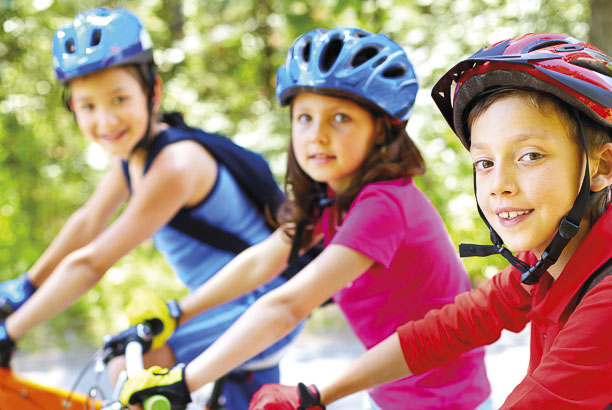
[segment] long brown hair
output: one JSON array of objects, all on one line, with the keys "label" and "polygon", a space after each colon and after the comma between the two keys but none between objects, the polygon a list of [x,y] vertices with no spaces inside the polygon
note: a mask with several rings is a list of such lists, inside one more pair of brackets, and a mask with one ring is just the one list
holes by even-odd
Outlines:
[{"label": "long brown hair", "polygon": [[[347,211],[357,195],[366,185],[376,182],[401,178],[407,179],[416,175],[422,175],[425,171],[425,163],[418,149],[405,130],[407,122],[398,122],[372,104],[357,100],[360,106],[371,113],[373,120],[382,119],[385,129],[385,138],[382,144],[375,144],[358,170],[350,186],[336,197],[337,206],[341,212]],[[324,206],[320,201],[326,194],[326,185],[315,181],[302,170],[297,161],[291,141],[288,146],[288,163],[284,187],[287,199],[279,210],[277,217],[280,224],[288,236],[293,237],[295,226],[301,222],[305,224],[302,234],[301,243],[305,246],[311,243],[314,225],[322,213]],[[343,98],[356,99],[343,94]]]}]

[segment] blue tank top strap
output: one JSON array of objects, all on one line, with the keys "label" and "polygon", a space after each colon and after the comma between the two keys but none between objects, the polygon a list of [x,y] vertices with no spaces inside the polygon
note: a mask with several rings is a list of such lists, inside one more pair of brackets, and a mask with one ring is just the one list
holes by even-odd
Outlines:
[{"label": "blue tank top strap", "polygon": [[132,191],[131,188],[131,181],[129,173],[129,165],[128,161],[124,160],[121,160],[122,169],[123,171],[124,177],[126,181],[127,186],[130,193],[130,195]]}]

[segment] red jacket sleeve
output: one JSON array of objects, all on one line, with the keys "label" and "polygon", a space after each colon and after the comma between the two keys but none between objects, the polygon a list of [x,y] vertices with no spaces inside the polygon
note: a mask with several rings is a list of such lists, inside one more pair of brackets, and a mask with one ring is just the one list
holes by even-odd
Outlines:
[{"label": "red jacket sleeve", "polygon": [[503,328],[518,332],[529,322],[527,315],[531,308],[532,298],[530,291],[531,286],[520,284],[520,272],[510,266],[472,291],[463,293],[457,296],[454,303],[429,312],[421,320],[409,322],[397,328],[404,357],[411,371],[415,374],[421,374],[456,358],[461,354],[474,348],[492,343],[500,337]]},{"label": "red jacket sleeve", "polygon": [[567,323],[555,336],[553,327],[548,335],[542,335],[549,340],[553,340],[551,346],[543,356],[540,363],[513,391],[507,398],[502,409],[535,409],[539,408],[570,409],[602,409],[612,402],[612,277],[603,280],[588,293],[568,319]]}]

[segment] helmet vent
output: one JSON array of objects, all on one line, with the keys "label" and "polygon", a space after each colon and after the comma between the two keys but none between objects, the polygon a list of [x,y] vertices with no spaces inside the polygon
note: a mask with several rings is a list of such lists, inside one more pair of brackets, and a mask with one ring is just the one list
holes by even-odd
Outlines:
[{"label": "helmet vent", "polygon": [[320,63],[320,67],[323,72],[327,72],[333,65],[337,59],[342,49],[343,45],[343,41],[339,38],[335,38],[330,41],[325,49],[324,49]]},{"label": "helmet vent", "polygon": [[310,58],[311,48],[311,40],[309,39],[306,45],[303,47],[302,52],[302,57],[305,62],[309,62]]},{"label": "helmet vent", "polygon": [[66,52],[71,54],[75,52],[75,43],[73,38],[69,39],[65,42],[65,50]]},{"label": "helmet vent", "polygon": [[378,48],[371,46],[361,49],[354,57],[351,63],[353,67],[357,67],[363,64],[378,54]]},{"label": "helmet vent", "polygon": [[99,29],[95,29],[92,33],[90,44],[91,47],[96,46],[100,43],[101,37],[101,30]]},{"label": "helmet vent", "polygon": [[534,41],[527,46],[521,50],[521,54],[527,53],[556,45],[568,44],[567,41],[556,39],[549,39],[545,40]]},{"label": "helmet vent", "polygon": [[405,67],[401,66],[395,66],[387,68],[382,74],[384,78],[395,78],[400,77],[406,74],[407,71]]},{"label": "helmet vent", "polygon": [[379,66],[386,61],[387,58],[384,56],[380,58],[375,62],[374,61],[373,67],[377,67]]},{"label": "helmet vent", "polygon": [[599,73],[608,77],[612,77],[612,68],[609,63],[602,61],[595,60],[595,59],[580,58],[572,61],[570,63]]},{"label": "helmet vent", "polygon": [[568,45],[564,45],[560,47],[557,48],[556,51],[561,52],[565,52],[580,51],[584,49],[584,46],[580,45],[572,44]]}]

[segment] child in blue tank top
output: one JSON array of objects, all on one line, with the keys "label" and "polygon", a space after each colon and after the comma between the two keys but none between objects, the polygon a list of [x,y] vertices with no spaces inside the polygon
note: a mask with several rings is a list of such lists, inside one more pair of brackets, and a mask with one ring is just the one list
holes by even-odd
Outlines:
[{"label": "child in blue tank top", "polygon": [[[0,295],[7,298],[14,312],[0,326],[0,351],[9,357],[17,340],[33,327],[68,308],[100,280],[107,270],[121,258],[150,237],[184,284],[192,291],[210,278],[236,254],[199,240],[168,224],[180,212],[188,212],[191,218],[228,232],[250,246],[263,240],[271,234],[265,217],[229,171],[217,161],[210,151],[192,137],[201,130],[173,127],[159,117],[162,94],[162,82],[155,70],[151,40],[138,18],[127,10],[98,8],[76,15],[72,22],[61,27],[55,34],[53,48],[53,65],[57,78],[66,88],[66,102],[74,115],[79,128],[87,138],[101,146],[112,159],[109,169],[88,202],[72,215],[53,242],[31,269],[19,278],[0,284]],[[281,277],[253,291],[200,315],[190,307],[156,300],[146,302],[164,321],[164,330],[153,342],[152,350],[143,356],[145,366],[160,365],[171,368],[176,362],[190,362],[221,334],[261,295],[285,282]],[[284,348],[297,332],[293,333],[239,369],[249,371],[249,377],[233,377],[224,384],[227,409],[246,409],[251,396],[262,384],[279,380],[278,360]],[[111,363],[111,377],[116,377],[123,364],[123,357]],[[155,152],[150,148],[163,137],[173,141]],[[111,225],[107,224],[126,201],[127,206]],[[137,321],[150,313],[137,311],[132,320]],[[18,294],[8,292],[16,286]]]}]

